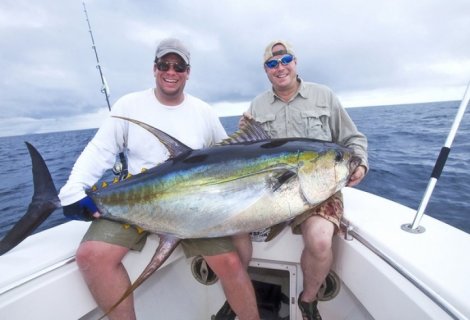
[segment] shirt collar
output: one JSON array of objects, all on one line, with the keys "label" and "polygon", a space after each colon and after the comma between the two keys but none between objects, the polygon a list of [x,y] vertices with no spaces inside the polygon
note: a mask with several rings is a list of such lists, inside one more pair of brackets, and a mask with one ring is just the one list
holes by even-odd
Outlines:
[{"label": "shirt collar", "polygon": [[[303,80],[298,76],[297,75],[297,79],[300,83],[299,87],[296,93],[291,100],[292,100],[298,95],[299,95],[303,98],[307,98],[307,94],[305,84]],[[279,98],[276,94],[273,87],[271,87],[271,103],[273,103]]]}]

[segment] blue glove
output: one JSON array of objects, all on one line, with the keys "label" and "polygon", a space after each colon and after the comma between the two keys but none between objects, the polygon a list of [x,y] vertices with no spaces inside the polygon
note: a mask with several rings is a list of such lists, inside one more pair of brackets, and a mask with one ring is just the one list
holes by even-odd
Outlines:
[{"label": "blue glove", "polygon": [[64,216],[72,220],[90,221],[95,219],[93,216],[94,213],[98,211],[96,206],[91,197],[87,196],[82,199],[70,205],[64,206],[63,209]]}]

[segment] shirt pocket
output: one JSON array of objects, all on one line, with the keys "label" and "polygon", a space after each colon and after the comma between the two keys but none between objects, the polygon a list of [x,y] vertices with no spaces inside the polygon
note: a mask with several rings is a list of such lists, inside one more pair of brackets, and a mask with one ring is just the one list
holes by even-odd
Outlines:
[{"label": "shirt pocket", "polygon": [[258,121],[271,138],[275,138],[277,136],[278,132],[278,131],[275,126],[276,115],[274,114],[264,114],[256,117],[256,121]]},{"label": "shirt pocket", "polygon": [[325,106],[318,107],[314,110],[301,111],[301,117],[304,124],[305,130],[305,135],[309,138],[322,140],[331,141],[332,137],[330,128],[329,123],[330,114],[329,109]]}]

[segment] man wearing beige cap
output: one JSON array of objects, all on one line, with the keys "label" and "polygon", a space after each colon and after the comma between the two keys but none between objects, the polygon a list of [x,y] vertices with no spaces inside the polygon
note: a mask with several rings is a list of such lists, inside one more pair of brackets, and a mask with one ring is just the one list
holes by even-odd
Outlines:
[{"label": "man wearing beige cap", "polygon": [[[351,177],[348,185],[353,186],[358,184],[364,177],[368,167],[367,154],[367,138],[359,132],[336,96],[328,87],[318,84],[303,81],[297,74],[297,59],[290,44],[282,40],[272,41],[266,48],[263,57],[263,65],[268,78],[273,88],[257,96],[252,102],[245,115],[259,121],[272,138],[299,137],[311,138],[335,142],[352,148],[361,159],[361,163]],[[340,191],[323,203],[294,219],[291,225],[293,232],[297,234],[302,234],[304,242],[304,248],[300,260],[303,273],[303,292],[299,295],[298,304],[304,318],[308,320],[321,318],[317,308],[317,294],[331,267],[333,259],[332,246],[332,236],[339,230],[340,222],[343,212],[343,199]],[[251,243],[245,238],[240,237],[237,241],[241,252],[251,252]]]},{"label": "man wearing beige cap", "polygon": [[[210,146],[228,137],[213,109],[205,102],[184,92],[185,85],[190,73],[190,52],[182,42],[176,39],[164,39],[157,48],[153,68],[156,87],[124,95],[113,105],[112,112],[79,157],[67,182],[61,190],[59,196],[66,216],[72,219],[85,220],[93,220],[77,251],[76,260],[82,274],[94,298],[103,311],[109,311],[130,285],[129,277],[122,263],[123,257],[131,250],[142,250],[148,233],[129,226],[99,218],[100,214],[91,198],[84,192],[97,182],[106,170],[112,168],[117,154],[127,152],[128,170],[130,174],[140,173],[142,169],[154,167],[167,159],[168,153],[165,147],[148,131],[136,125],[112,116],[119,116],[139,120],[163,131],[194,149],[198,149]],[[241,320],[259,320],[255,295],[251,281],[236,252],[230,238],[217,238],[215,239],[203,239],[183,240],[182,245],[187,256],[202,255],[220,280],[228,301]],[[112,320],[131,320],[136,319],[132,294],[107,315]]]}]

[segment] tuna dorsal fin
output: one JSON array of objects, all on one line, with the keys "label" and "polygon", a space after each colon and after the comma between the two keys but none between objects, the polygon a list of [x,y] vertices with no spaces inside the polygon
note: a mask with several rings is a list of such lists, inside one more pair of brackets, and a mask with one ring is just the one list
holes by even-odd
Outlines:
[{"label": "tuna dorsal fin", "polygon": [[251,142],[263,140],[270,139],[270,137],[266,131],[262,127],[260,123],[255,120],[251,118],[243,117],[243,123],[240,128],[240,129],[235,132],[226,139],[222,140],[219,144],[222,145],[226,145],[244,142]]},{"label": "tuna dorsal fin", "polygon": [[167,149],[170,154],[170,157],[173,158],[181,154],[193,150],[175,138],[160,130],[156,128],[138,120],[128,118],[119,116],[112,116],[118,118],[129,121],[138,125],[147,130],[155,136]]}]

